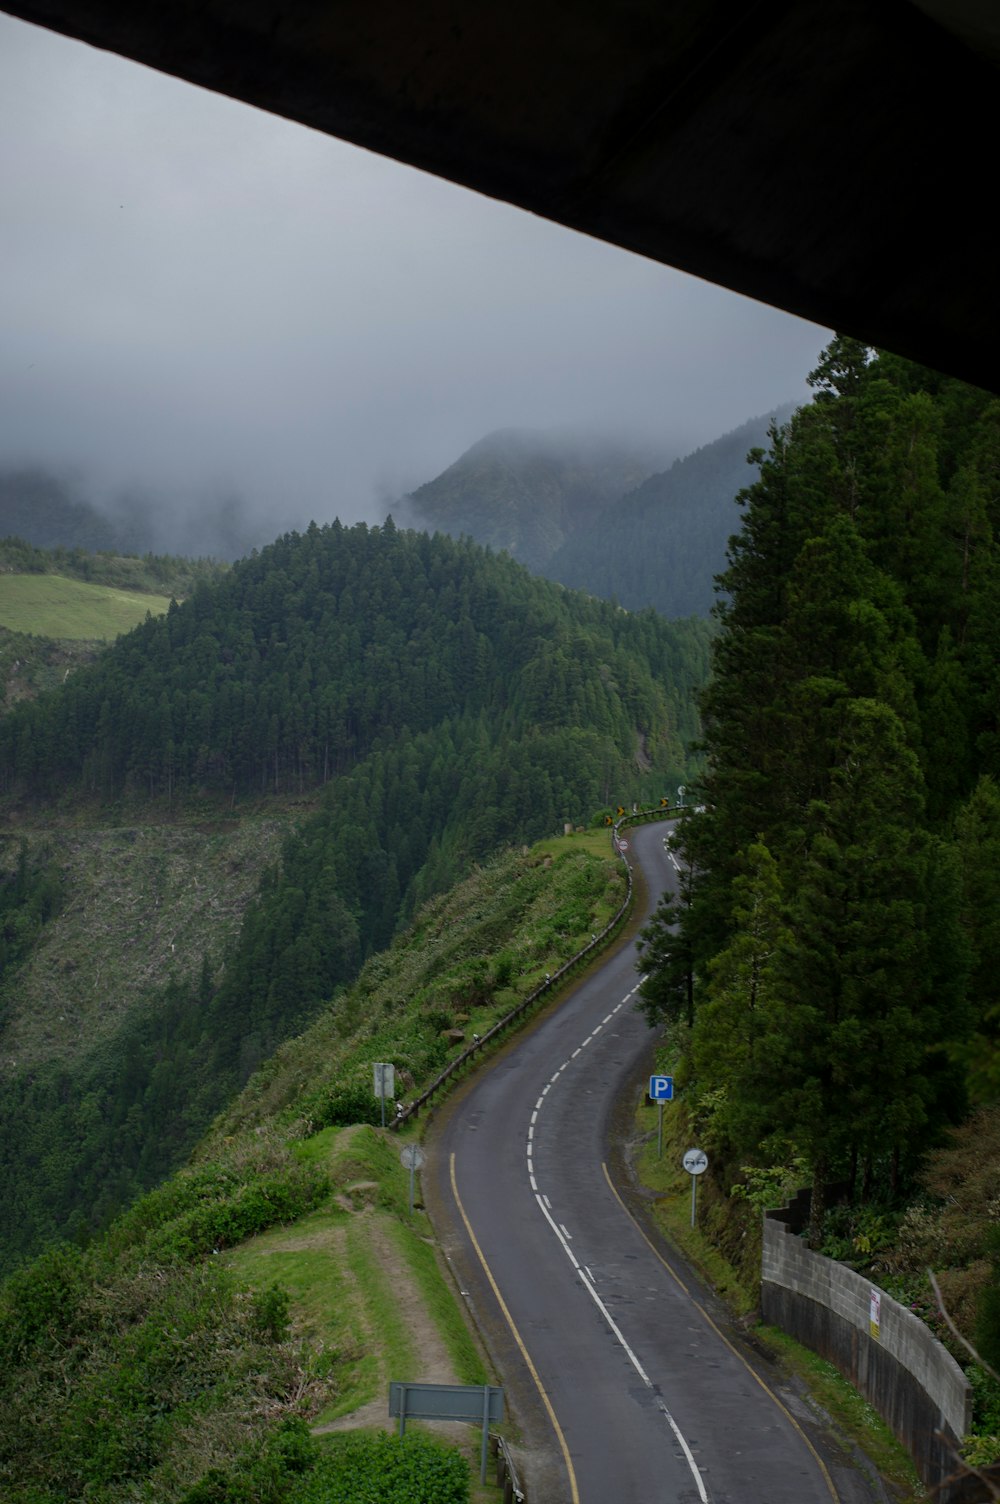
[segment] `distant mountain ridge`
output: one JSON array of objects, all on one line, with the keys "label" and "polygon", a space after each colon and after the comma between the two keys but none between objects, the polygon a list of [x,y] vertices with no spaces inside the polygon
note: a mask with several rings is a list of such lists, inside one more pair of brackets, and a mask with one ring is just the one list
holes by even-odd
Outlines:
[{"label": "distant mountain ridge", "polygon": [[270,541],[274,530],[270,523],[250,517],[241,501],[235,497],[208,498],[195,508],[180,512],[163,499],[127,492],[107,499],[107,510],[94,506],[77,488],[77,484],[39,466],[0,465],[0,538],[16,537],[38,548],[84,549],[90,552],[125,555],[166,554],[231,561]]},{"label": "distant mountain ridge", "polygon": [[537,573],[546,573],[548,561],[576,531],[587,528],[605,508],[661,468],[671,456],[650,446],[565,431],[540,431],[510,428],[494,431],[475,444],[442,473],[403,499],[393,510],[394,521],[405,527],[468,537],[495,550],[505,551]]},{"label": "distant mountain ridge", "polygon": [[770,427],[788,421],[795,405],[790,404],[754,419],[683,458],[601,511],[588,526],[573,533],[549,559],[543,572],[554,581],[617,601],[632,611],[651,606],[667,618],[709,615],[716,597],[714,578],[725,568],[729,537],[738,532],[743,522],[736,495],[758,478],[758,466],[748,464],[749,451],[767,447]]},{"label": "distant mountain ridge", "polygon": [[74,498],[65,482],[44,470],[32,468],[8,468],[0,470],[0,536],[20,538],[36,547],[49,548],[58,546],[85,549],[93,552],[124,551],[127,542],[109,519],[101,515],[87,502]]},{"label": "distant mountain ridge", "polygon": [[562,431],[499,430],[484,437],[439,476],[415,490],[393,508],[393,519],[402,526],[468,538],[511,556],[547,578],[637,610],[649,606],[668,618],[709,615],[715,598],[714,577],[725,567],[728,539],[741,527],[737,493],[756,478],[756,469],[746,464],[749,450],[767,446],[770,427],[791,417],[793,403],[744,424],[666,467],[666,457],[635,445]]}]

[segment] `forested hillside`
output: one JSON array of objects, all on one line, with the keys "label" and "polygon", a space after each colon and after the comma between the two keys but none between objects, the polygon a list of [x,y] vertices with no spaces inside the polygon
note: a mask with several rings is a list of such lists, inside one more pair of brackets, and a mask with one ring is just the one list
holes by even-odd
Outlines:
[{"label": "forested hillside", "polygon": [[829,1186],[844,1181],[855,1198],[899,1205],[925,1152],[976,1098],[990,1099],[1000,1083],[996,978],[1000,969],[1000,745],[997,686],[1000,609],[1000,404],[994,397],[845,339],[836,339],[811,379],[816,399],[774,434],[758,480],[744,495],[745,527],[731,549],[713,678],[704,703],[708,767],[700,789],[705,808],[683,827],[683,889],[647,933],[645,997],[652,1016],[666,1020],[679,1076],[723,1184],[741,1176],[741,1167],[804,1166],[813,1183],[813,1239],[820,1239]]},{"label": "forested hillside", "polygon": [[[195,800],[202,819],[302,798],[313,808],[287,842],[226,954],[168,964],[128,1015],[105,1020],[82,1057],[20,1067],[10,1044],[35,993],[17,982],[31,958],[21,956],[0,981],[8,1033],[0,1033],[8,1172],[16,1192],[8,1253],[24,1254],[74,1218],[84,1226],[113,1199],[124,1202],[175,1165],[213,1114],[279,1042],[303,1027],[371,953],[385,946],[419,901],[446,886],[505,840],[532,838],[586,819],[609,801],[667,793],[690,773],[687,746],[698,730],[693,698],[706,673],[708,627],[665,624],[651,612],[635,616],[563,590],[471,544],[400,532],[389,522],[384,528],[317,528],[284,537],[117,642],[92,668],[75,673],[59,691],[16,709],[0,723],[0,780],[19,827],[29,830],[38,813],[124,825],[182,818]],[[56,941],[61,916],[45,914],[31,928],[35,957]],[[41,850],[26,867],[30,881],[45,882],[54,856]]]},{"label": "forested hillside", "polygon": [[541,569],[547,577],[605,598],[614,598],[631,610],[652,607],[668,619],[709,614],[716,600],[715,577],[723,570],[729,538],[742,524],[736,495],[750,483],[756,472],[748,468],[748,454],[765,444],[771,421],[787,421],[792,411],[791,406],[766,417],[754,419],[646,479],[641,486],[618,498],[574,529]]},{"label": "forested hillside", "polygon": [[[61,692],[15,712],[0,727],[0,792],[27,799],[86,794],[104,802],[129,793],[170,800],[183,791],[208,791],[231,798],[314,789],[409,736],[449,723],[485,718],[484,729],[529,732],[535,748],[560,729],[580,728],[622,766],[638,760],[662,777],[679,767],[695,721],[690,691],[702,679],[704,634],[668,628],[649,614],[637,618],[533,580],[510,560],[491,558],[473,545],[398,532],[390,520],[384,528],[311,527],[305,535],[287,535],[213,584],[201,581],[188,601],[122,638],[92,671],[75,676]],[[547,760],[562,786],[554,802],[540,783],[534,801],[549,823],[573,785],[555,757]],[[588,781],[609,799],[614,785],[599,773]],[[591,796],[569,796],[576,809]]]},{"label": "forested hillside", "polygon": [[600,512],[665,464],[665,455],[647,448],[579,434],[509,429],[486,435],[440,475],[401,500],[396,517],[407,526],[445,532],[455,538],[466,536],[493,549],[505,551],[537,572],[546,573],[548,560],[577,530],[588,528]]},{"label": "forested hillside", "polygon": [[637,610],[652,608],[669,619],[709,615],[715,600],[715,578],[724,566],[729,537],[741,526],[737,495],[753,478],[747,455],[765,444],[771,422],[788,420],[792,407],[753,420],[663,469],[663,457],[596,441],[508,430],[484,438],[441,475],[402,500],[399,516],[413,525],[473,539],[508,553],[547,578]]}]

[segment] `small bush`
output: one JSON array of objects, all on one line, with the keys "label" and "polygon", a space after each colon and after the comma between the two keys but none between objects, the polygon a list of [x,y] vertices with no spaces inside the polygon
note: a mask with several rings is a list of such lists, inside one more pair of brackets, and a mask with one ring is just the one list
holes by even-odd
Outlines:
[{"label": "small bush", "polygon": [[188,1260],[238,1243],[277,1224],[292,1221],[312,1210],[324,1200],[329,1191],[329,1178],[319,1167],[292,1162],[280,1171],[256,1176],[236,1188],[230,1195],[196,1205],[149,1235],[147,1247],[152,1256],[164,1261]]},{"label": "small bush", "polygon": [[[303,1112],[310,1125],[310,1132],[315,1132],[329,1126],[348,1126],[359,1123],[373,1125],[381,1124],[381,1103],[375,1096],[370,1086],[354,1083],[330,1086],[312,1095],[302,1105]],[[387,1102],[387,1116],[391,1114],[391,1107]]]},{"label": "small bush", "polygon": [[413,1432],[401,1438],[383,1432],[376,1435],[353,1434],[338,1438],[313,1469],[290,1495],[289,1504],[398,1504],[469,1504],[469,1464],[458,1452],[423,1433]]},{"label": "small bush", "polygon": [[261,1341],[281,1342],[287,1336],[289,1329],[289,1312],[290,1294],[275,1282],[266,1289],[255,1294],[251,1300],[253,1330]]},{"label": "small bush", "polygon": [[181,1497],[180,1504],[286,1504],[301,1478],[315,1466],[319,1455],[317,1446],[301,1419],[286,1419],[265,1440],[263,1444],[251,1450],[230,1469],[212,1468]]}]

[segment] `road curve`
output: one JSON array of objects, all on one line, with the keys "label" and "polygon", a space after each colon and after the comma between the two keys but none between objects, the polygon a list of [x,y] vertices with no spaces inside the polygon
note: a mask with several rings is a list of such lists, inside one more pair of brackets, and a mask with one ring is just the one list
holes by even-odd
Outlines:
[{"label": "road curve", "polygon": [[[676,1254],[662,1252],[633,1219],[607,1170],[613,1109],[624,1092],[633,1104],[648,1072],[652,1036],[636,1005],[635,949],[630,940],[575,986],[563,1002],[504,1050],[444,1107],[429,1134],[424,1196],[461,1288],[487,1340],[523,1439],[530,1504],[855,1504],[884,1495],[813,1430],[804,1408],[743,1344]],[[675,875],[663,842],[668,827],[655,823],[629,832],[632,857],[646,879],[645,915]]]}]

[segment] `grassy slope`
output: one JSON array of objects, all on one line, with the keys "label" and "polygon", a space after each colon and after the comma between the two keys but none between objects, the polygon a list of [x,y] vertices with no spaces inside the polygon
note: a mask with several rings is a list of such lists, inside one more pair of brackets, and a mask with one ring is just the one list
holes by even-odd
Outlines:
[{"label": "grassy slope", "polygon": [[[74,1480],[88,1476],[102,1504],[173,1504],[209,1467],[236,1478],[283,1416],[305,1416],[335,1448],[342,1428],[384,1427],[388,1378],[481,1381],[488,1371],[433,1247],[431,1230],[419,1205],[409,1214],[407,1175],[398,1161],[401,1140],[378,1128],[324,1122],[344,1083],[361,1082],[371,1105],[371,1061],[393,1059],[404,1090],[418,1089],[463,1042],[441,1034],[448,1022],[464,1037],[483,1030],[606,923],[620,902],[624,885],[617,864],[591,852],[591,837],[553,841],[530,853],[509,853],[475,872],[466,883],[421,911],[409,936],[368,963],[360,977],[299,1040],[291,1041],[251,1082],[204,1143],[193,1166],[143,1201],[85,1255],[81,1277],[59,1301],[61,1327],[37,1329],[38,1284],[19,1317],[0,1293],[0,1347],[11,1342],[24,1371],[7,1364],[0,1380],[8,1423],[0,1439],[0,1494],[20,1504],[73,1496]],[[290,1294],[291,1330],[263,1337],[258,1312],[275,1282]],[[290,1194],[297,1175],[320,1172],[326,1186],[283,1225],[271,1206]],[[186,1344],[138,1299],[150,1280],[193,1332]],[[212,1294],[212,1275],[233,1272],[257,1292],[254,1297]],[[234,1356],[224,1383],[214,1357],[229,1345]],[[477,1437],[466,1427],[461,1444],[472,1459]],[[129,1414],[117,1414],[115,1395],[129,1393]],[[66,1335],[75,1302],[82,1312],[71,1340]],[[487,1501],[498,1495],[475,1485],[472,1498]],[[170,1346],[168,1367],[162,1370],[162,1345]],[[66,1415],[67,1383],[75,1399]],[[15,1338],[27,1323],[29,1341]],[[246,1240],[250,1223],[262,1230]]]},{"label": "grassy slope", "polygon": [[[427,1019],[457,1026],[467,1039],[486,1029],[609,921],[624,894],[620,871],[607,857],[608,837],[603,831],[540,842],[528,855],[511,853],[480,869],[456,890],[427,905],[401,943],[369,962],[355,987],[299,1039],[291,1041],[261,1070],[219,1122],[200,1153],[207,1155],[284,1121],[292,1135],[305,1132],[329,1078],[370,1083],[373,1059],[397,1062],[397,1090],[420,1089],[427,1077],[412,1066],[422,1053]],[[337,1354],[338,1363],[311,1423],[317,1436],[332,1438],[346,1430],[386,1428],[389,1379],[468,1383],[496,1382],[436,1250],[436,1239],[418,1196],[412,1216],[408,1204],[408,1175],[399,1162],[399,1150],[420,1132],[413,1124],[399,1137],[375,1127],[324,1128],[296,1142],[297,1157],[330,1170],[334,1194],[326,1205],[290,1226],[276,1228],[239,1246],[229,1256],[238,1274],[259,1291],[276,1281],[290,1291],[296,1326],[316,1355]],[[466,1426],[439,1426],[469,1458],[475,1501],[498,1499],[499,1488],[478,1485],[478,1433]],[[493,983],[510,969],[507,986]]]},{"label": "grassy slope", "polygon": [[366,1094],[371,1090],[371,1061],[384,1060],[396,1063],[398,1097],[410,1096],[421,1076],[433,1075],[450,1057],[441,1031],[454,1027],[469,1041],[473,1032],[483,1033],[603,927],[621,902],[622,880],[617,865],[609,860],[606,835],[564,837],[541,843],[529,853],[512,851],[477,869],[466,882],[421,909],[402,943],[368,961],[357,980],[303,1035],[284,1044],[253,1078],[217,1124],[216,1134],[204,1146],[209,1153],[221,1139],[256,1129],[276,1119],[315,1124],[328,1112],[331,1083],[341,1090],[356,1083]]},{"label": "grassy slope", "polygon": [[143,621],[147,612],[161,616],[169,607],[169,598],[90,584],[56,575],[40,574],[1,574],[0,579],[0,625],[11,631],[67,640],[90,641],[109,641]]}]

